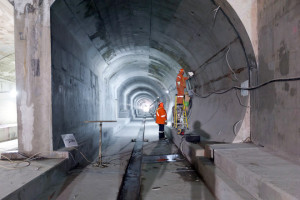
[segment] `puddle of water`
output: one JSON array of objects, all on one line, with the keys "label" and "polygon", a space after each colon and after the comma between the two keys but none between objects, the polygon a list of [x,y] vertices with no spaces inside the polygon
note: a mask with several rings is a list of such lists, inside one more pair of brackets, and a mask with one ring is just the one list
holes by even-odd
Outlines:
[{"label": "puddle of water", "polygon": [[166,162],[170,162],[183,161],[184,159],[178,154],[172,154],[170,155],[160,155],[156,156],[158,155],[152,156],[143,156],[143,163],[153,163]]}]

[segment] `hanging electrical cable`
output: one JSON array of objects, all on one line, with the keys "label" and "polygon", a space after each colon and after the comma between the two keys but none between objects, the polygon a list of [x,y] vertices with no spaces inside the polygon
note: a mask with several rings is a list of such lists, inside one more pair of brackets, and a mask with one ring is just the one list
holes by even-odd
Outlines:
[{"label": "hanging electrical cable", "polygon": [[244,120],[240,120],[236,122],[233,126],[233,132],[236,137],[237,135],[236,128],[239,123],[243,121]]},{"label": "hanging electrical cable", "polygon": [[300,77],[294,77],[292,78],[283,78],[273,79],[263,83],[256,86],[250,87],[245,88],[243,87],[234,86],[228,89],[222,90],[218,90],[220,91],[210,93],[207,95],[203,96],[193,91],[192,91],[194,95],[200,98],[207,98],[212,95],[215,94],[224,94],[232,90],[246,90],[250,91],[258,89],[271,83],[278,82],[298,81],[300,80]]},{"label": "hanging electrical cable", "polygon": [[230,65],[228,59],[228,54],[230,50],[230,46],[229,46],[227,51],[226,54],[226,60],[228,67],[233,74],[234,74],[234,78],[238,81],[239,80],[236,75],[236,74]]},{"label": "hanging electrical cable", "polygon": [[235,90],[236,95],[240,105],[244,107],[250,108],[251,106],[244,105],[241,100],[238,94],[238,90]]},{"label": "hanging electrical cable", "polygon": [[219,6],[215,9],[214,10],[214,20],[215,20],[218,12],[220,8],[220,6]]},{"label": "hanging electrical cable", "polygon": [[220,6],[217,7],[217,8],[213,10],[214,14],[213,21],[213,27],[215,24],[217,15],[219,10],[220,10]]}]

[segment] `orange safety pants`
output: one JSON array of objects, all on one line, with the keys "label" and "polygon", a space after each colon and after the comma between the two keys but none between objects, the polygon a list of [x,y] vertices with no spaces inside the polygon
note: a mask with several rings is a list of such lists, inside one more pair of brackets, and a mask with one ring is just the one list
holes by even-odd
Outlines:
[{"label": "orange safety pants", "polygon": [[184,94],[184,87],[182,86],[178,87],[177,88],[177,104],[183,104]]}]

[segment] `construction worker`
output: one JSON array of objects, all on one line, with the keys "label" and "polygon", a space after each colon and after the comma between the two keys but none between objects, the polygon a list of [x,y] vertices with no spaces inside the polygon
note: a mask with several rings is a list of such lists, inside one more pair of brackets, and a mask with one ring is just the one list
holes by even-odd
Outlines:
[{"label": "construction worker", "polygon": [[167,114],[165,108],[164,110],[164,106],[163,102],[160,102],[158,107],[156,111],[156,122],[159,126],[159,139],[162,140],[160,139],[165,139],[164,129],[164,125],[167,124]]},{"label": "construction worker", "polygon": [[[184,69],[180,69],[179,74],[177,76],[176,80],[177,96],[177,104],[181,105],[183,104],[184,94],[184,90],[186,87],[186,80],[190,79],[188,78],[190,77],[186,77],[182,76],[184,75]],[[193,76],[193,72],[188,72],[189,76],[191,77]]]}]

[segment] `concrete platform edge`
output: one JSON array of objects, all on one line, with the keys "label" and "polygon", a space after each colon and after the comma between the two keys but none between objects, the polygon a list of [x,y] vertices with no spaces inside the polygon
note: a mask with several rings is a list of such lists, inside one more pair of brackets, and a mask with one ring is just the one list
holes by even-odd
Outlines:
[{"label": "concrete platform edge", "polygon": [[48,170],[39,176],[31,180],[18,189],[14,191],[10,194],[3,198],[3,200],[13,200],[17,199],[28,200],[35,200],[38,195],[39,195],[52,184],[53,184],[60,178],[65,174],[68,164],[68,159],[64,159],[59,163]]},{"label": "concrete platform edge", "polygon": [[177,134],[176,131],[172,130],[170,135],[171,139],[175,144],[182,152],[188,161],[193,165],[200,176],[201,176],[211,192],[214,194],[217,199],[222,200],[234,199],[237,200],[244,200],[247,199],[252,200],[256,199],[240,186],[236,183],[221,170],[216,167],[211,160],[205,157],[205,150],[200,145],[196,144],[188,143],[183,141],[183,137]]}]

